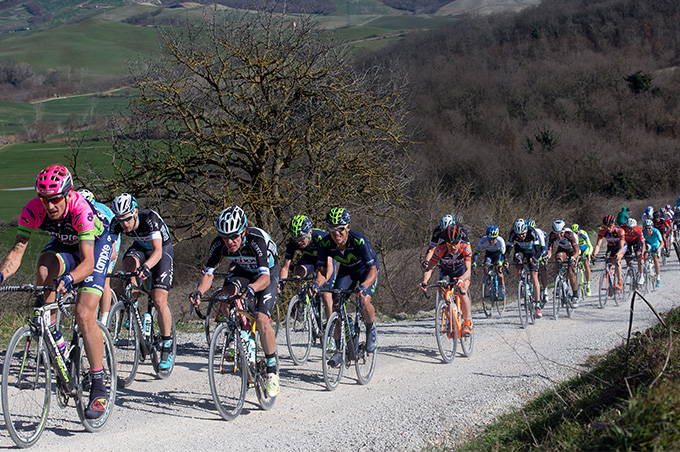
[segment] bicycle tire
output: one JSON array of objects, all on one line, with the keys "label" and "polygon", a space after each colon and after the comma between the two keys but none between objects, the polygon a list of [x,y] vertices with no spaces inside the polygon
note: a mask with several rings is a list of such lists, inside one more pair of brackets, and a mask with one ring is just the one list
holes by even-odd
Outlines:
[{"label": "bicycle tire", "polygon": [[239,335],[226,323],[221,323],[214,331],[210,347],[208,367],[209,383],[215,407],[222,418],[226,420],[234,420],[241,412],[244,404],[248,381],[247,370],[248,363],[244,347]]},{"label": "bicycle tire", "polygon": [[492,315],[492,311],[493,307],[492,305],[491,282],[488,273],[486,273],[483,278],[481,288],[481,299],[483,310],[487,318],[490,318]]},{"label": "bicycle tire", "polygon": [[279,301],[278,296],[272,308],[270,317],[272,329],[273,329],[275,334],[275,338],[277,338],[280,329],[282,316],[281,314],[281,310],[279,306]]},{"label": "bicycle tire", "polygon": [[301,300],[298,295],[294,295],[290,300],[286,315],[285,326],[286,340],[289,353],[291,358],[296,365],[303,365],[307,360],[310,354],[313,340],[312,335],[312,320],[313,314],[309,305],[305,300]]},{"label": "bicycle tire", "polygon": [[77,370],[79,371],[76,378],[78,379],[78,396],[76,399],[76,407],[80,420],[87,431],[94,432],[101,430],[109,419],[115,405],[115,401],[117,388],[117,375],[114,346],[108,330],[101,322],[97,322],[103,337],[103,343],[104,349],[102,362],[104,374],[104,385],[108,390],[108,400],[103,415],[96,419],[86,419],[84,412],[89,403],[89,394],[84,391],[83,386],[89,385],[90,371],[90,366],[86,355],[82,335],[78,339],[78,344],[80,352],[80,363]]},{"label": "bicycle tire", "polygon": [[626,288],[625,284],[622,283],[620,291],[615,289],[613,295],[613,300],[616,307],[620,306],[624,301],[626,298]]},{"label": "bicycle tire", "polygon": [[[140,360],[140,338],[136,326],[136,320],[130,317],[130,310],[126,308],[124,302],[120,301],[114,305],[110,312],[109,321],[109,330],[112,336],[117,368],[118,385],[122,388],[129,386],[135,378],[138,368]],[[134,304],[131,309],[135,309]]]},{"label": "bicycle tire", "polygon": [[[324,334],[322,353],[322,366],[324,382],[327,389],[331,391],[336,389],[342,377],[346,354],[345,345],[346,347],[346,340],[343,322],[337,312],[333,312],[328,320]],[[332,367],[328,362],[335,353],[340,353],[342,357],[342,361],[338,367]],[[334,333],[336,325],[340,328],[340,337],[338,341],[334,337]]]},{"label": "bicycle tire", "polygon": [[662,267],[666,265],[667,263],[666,249],[664,248],[661,249],[660,258],[660,263]]},{"label": "bicycle tire", "polygon": [[524,329],[527,327],[528,321],[528,307],[526,303],[526,284],[523,278],[521,276],[518,285],[518,295],[517,299],[518,305],[518,312],[520,320],[520,327]]},{"label": "bicycle tire", "polygon": [[153,320],[151,332],[152,336],[152,351],[151,355],[153,368],[156,375],[159,379],[166,379],[171,375],[176,363],[177,355],[177,344],[175,322],[171,307],[170,308],[169,302],[167,306],[170,313],[171,319],[172,361],[170,369],[160,369],[160,356],[162,352],[162,339],[159,324],[159,317],[156,308],[152,309],[152,318]]},{"label": "bicycle tire", "polygon": [[577,293],[579,300],[583,301],[586,297],[586,292],[585,271],[583,261],[579,261],[576,269],[577,283]]},{"label": "bicycle tire", "polygon": [[562,284],[562,275],[561,273],[557,275],[553,290],[552,311],[554,320],[558,320],[560,313],[560,308],[563,301],[562,292],[563,289]]},{"label": "bicycle tire", "polygon": [[[474,349],[474,328],[472,328],[470,334],[466,336],[460,335],[460,340],[461,350],[465,357],[470,357]],[[457,315],[459,319],[459,323],[461,326],[465,323],[462,314],[462,312],[458,311]]]},{"label": "bicycle tire", "polygon": [[[9,344],[5,357],[2,374],[2,382],[1,389],[3,414],[6,426],[14,443],[18,446],[24,448],[29,447],[36,443],[44,430],[50,406],[52,389],[51,368],[46,349],[38,350],[39,338],[33,334],[28,324],[19,328],[14,334]],[[32,374],[31,378],[36,382],[35,386],[28,381],[20,383],[26,374]]]},{"label": "bicycle tire", "polygon": [[563,304],[565,308],[568,318],[571,318],[573,310],[571,302],[574,294],[569,281],[567,277],[564,277],[562,283]]},{"label": "bicycle tire", "polygon": [[217,299],[222,295],[222,289],[219,289],[212,294],[205,314],[204,327],[205,335],[207,344],[210,345],[212,340],[212,335],[219,324],[223,322],[228,314],[225,302],[221,299]]},{"label": "bicycle tire", "polygon": [[449,307],[450,301],[445,298],[441,298],[437,303],[435,323],[435,330],[437,343],[441,357],[445,363],[451,363],[455,358],[457,347],[458,337],[458,333],[456,325]]},{"label": "bicycle tire", "polygon": [[[495,303],[496,309],[500,317],[505,313],[506,307],[506,301],[507,297],[505,295],[505,290],[503,299],[499,299],[498,294],[498,292],[495,298]],[[498,279],[498,277],[496,274],[495,278]]]},{"label": "bicycle tire", "polygon": [[[623,286],[624,294],[628,295],[628,297],[632,296],[633,292],[637,289],[637,276],[635,272],[632,267],[628,267],[625,275],[623,281]],[[624,296],[623,301],[628,303],[629,299]]]},{"label": "bicycle tire", "polygon": [[366,351],[366,336],[364,333],[364,341],[360,340],[362,336],[361,332],[362,326],[365,330],[365,323],[363,317],[360,312],[357,312],[355,324],[355,339],[358,343],[357,350],[357,354],[355,362],[355,368],[358,380],[361,385],[367,385],[371,380],[375,370],[377,354],[377,348],[371,353]]},{"label": "bicycle tire", "polygon": [[[258,401],[261,408],[266,411],[271,410],[276,402],[277,396],[270,397],[267,393],[265,385],[266,371],[266,360],[264,356],[264,351],[262,347],[258,346],[256,349],[256,353],[257,373],[255,377],[255,390]],[[278,372],[278,352],[275,350],[277,366],[277,374]]]},{"label": "bicycle tire", "polygon": [[609,289],[608,283],[609,279],[606,267],[600,279],[599,290],[599,295],[598,299],[599,303],[599,306],[602,310],[606,306]]}]

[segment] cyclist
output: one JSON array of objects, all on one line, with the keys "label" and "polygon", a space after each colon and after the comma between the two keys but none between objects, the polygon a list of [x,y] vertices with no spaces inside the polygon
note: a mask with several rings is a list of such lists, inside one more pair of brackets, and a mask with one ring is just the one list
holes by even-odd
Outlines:
[{"label": "cyclist", "polygon": [[167,226],[161,217],[154,211],[150,209],[139,210],[137,201],[133,196],[127,193],[122,193],[112,201],[112,211],[115,216],[110,228],[110,233],[117,241],[121,233],[133,239],[133,243],[125,252],[123,258],[123,270],[127,272],[136,272],[138,278],[145,280],[151,278],[151,297],[159,317],[159,326],[162,342],[161,358],[158,369],[165,370],[170,369],[175,358],[172,354],[172,315],[167,303],[169,291],[173,283],[174,254],[171,237]]},{"label": "cyclist", "polygon": [[[102,294],[99,306],[100,316],[100,321],[105,325],[107,324],[108,316],[110,311],[112,298],[110,284],[110,278],[106,278],[103,294]],[[109,207],[102,203],[96,201],[93,193],[90,190],[82,189],[77,192],[97,209],[100,213],[106,217],[110,224],[114,217],[113,213]],[[121,240],[116,240],[113,244],[113,249],[107,274],[111,274],[116,265],[118,254],[120,250],[120,246]]]},{"label": "cyclist", "polygon": [[[516,264],[522,264],[526,261],[529,265],[530,275],[532,283],[536,317],[538,318],[542,317],[542,312],[540,306],[539,290],[540,288],[538,277],[539,261],[543,251],[543,242],[534,228],[528,225],[524,219],[517,219],[513,225],[512,231],[508,238],[504,264],[507,268],[509,264],[509,258],[511,254],[514,255],[513,262]],[[520,265],[516,265],[518,277],[521,271]]]},{"label": "cyclist", "polygon": [[462,216],[458,215],[454,216],[447,214],[442,217],[438,226],[434,230],[422,265],[423,270],[430,260],[434,252],[435,247],[442,241],[441,236],[446,228],[452,225],[459,225],[461,228],[462,237],[463,241],[469,241],[467,230],[462,224]]},{"label": "cyclist", "polygon": [[656,274],[657,287],[660,287],[660,265],[659,260],[660,248],[663,241],[661,234],[653,225],[653,221],[649,219],[644,221],[644,228],[643,232],[645,241],[647,246],[647,252],[651,253],[654,265],[654,269]]},{"label": "cyclist", "polygon": [[621,211],[622,212],[619,212],[616,219],[616,223],[619,227],[623,227],[626,223],[626,221],[630,218],[630,214],[628,208],[624,206]]},{"label": "cyclist", "polygon": [[627,266],[630,266],[630,262],[634,257],[637,262],[638,268],[638,284],[644,284],[644,278],[642,260],[646,247],[642,229],[637,225],[637,221],[633,218],[629,218],[623,228],[625,232],[625,238],[627,246],[626,252],[624,256]]},{"label": "cyclist", "polygon": [[506,250],[505,240],[499,236],[499,228],[491,224],[486,231],[486,235],[479,242],[473,256],[472,269],[476,268],[479,254],[485,250],[484,265],[494,265],[495,270],[498,275],[499,285],[499,289],[498,298],[502,300],[505,298],[505,290],[503,268],[504,255]]},{"label": "cyclist", "polygon": [[[328,211],[326,218],[330,238],[321,242],[318,251],[319,258],[315,280],[312,284],[311,291],[313,295],[327,281],[332,277],[332,259],[339,262],[337,273],[333,287],[337,289],[358,289],[362,314],[366,323],[366,349],[367,353],[373,353],[377,347],[377,333],[375,325],[375,310],[371,302],[377,286],[379,274],[379,266],[376,252],[364,234],[351,229],[351,219],[350,214],[345,208],[337,207]],[[329,365],[336,367],[342,364],[342,354],[337,351],[329,361]],[[339,329],[334,333],[339,335]]]},{"label": "cyclist", "polygon": [[619,227],[615,225],[615,219],[613,215],[606,215],[603,219],[604,227],[600,228],[598,232],[598,236],[593,253],[593,257],[597,255],[603,240],[607,240],[607,249],[606,254],[607,262],[612,262],[615,266],[617,281],[615,288],[620,291],[623,287],[622,280],[620,261],[626,250],[625,232]]},{"label": "cyclist", "polygon": [[578,284],[575,272],[575,265],[580,255],[580,248],[578,244],[578,239],[572,230],[566,228],[564,220],[555,220],[552,225],[552,230],[548,238],[547,253],[547,261],[551,258],[553,249],[556,244],[555,260],[556,258],[555,272],[558,274],[562,261],[569,258],[567,273],[572,290],[572,295],[571,306],[576,309],[579,305],[578,296]]},{"label": "cyclist", "polygon": [[229,269],[223,285],[223,292],[225,296],[244,294],[247,300],[249,310],[256,313],[256,324],[265,354],[267,379],[265,386],[269,398],[279,394],[280,390],[279,376],[277,371],[275,333],[271,326],[271,312],[277,299],[277,290],[279,279],[279,271],[277,247],[270,235],[263,230],[255,227],[249,227],[246,214],[239,206],[232,206],[220,212],[215,225],[219,235],[212,241],[208,259],[196,290],[189,295],[190,302],[197,308],[200,304],[202,295],[211,288],[215,270],[224,258],[230,259]]},{"label": "cyclist", "polygon": [[[287,278],[292,260],[296,251],[300,251],[302,255],[295,264],[293,272],[295,276],[304,277],[315,272],[318,262],[318,248],[321,241],[329,239],[329,235],[325,230],[313,228],[311,220],[307,217],[303,215],[298,215],[292,218],[289,227],[289,231],[292,237],[287,245],[283,263],[280,270],[280,279]],[[326,319],[329,318],[332,312],[332,295],[327,292],[322,292],[321,297],[325,306]],[[334,281],[334,276],[324,284],[323,288],[328,289],[332,288]],[[332,272],[333,276],[335,272],[335,261],[332,261],[333,268]],[[279,285],[279,293],[283,288],[283,280]]]},{"label": "cyclist", "polygon": [[584,268],[586,283],[586,296],[591,296],[591,291],[590,283],[591,277],[591,271],[589,263],[589,259],[593,250],[592,244],[586,231],[580,229],[579,225],[575,223],[571,225],[571,230],[577,235],[580,251],[581,260]]},{"label": "cyclist", "polygon": [[419,287],[424,291],[434,268],[438,265],[440,270],[439,280],[449,281],[458,278],[454,289],[461,297],[462,302],[461,307],[464,323],[461,331],[462,335],[470,335],[473,328],[471,316],[471,302],[467,292],[470,284],[472,252],[469,242],[462,241],[462,235],[461,226],[453,225],[445,229],[442,235],[443,242],[435,248],[432,259],[428,263],[423,276],[423,280]]},{"label": "cyclist", "polygon": [[539,271],[538,275],[542,288],[541,296],[543,306],[547,301],[548,271],[546,262],[547,258],[547,246],[548,236],[546,232],[536,226],[535,220],[531,219],[526,222],[529,227],[534,228],[538,235],[541,243],[541,255],[539,259]]},{"label": "cyclist", "polygon": [[652,216],[654,227],[661,233],[663,240],[663,249],[660,251],[666,253],[666,256],[669,256],[669,234],[671,230],[671,222],[665,219],[664,215],[659,211],[655,211]]},{"label": "cyclist", "polygon": [[644,210],[646,211],[642,214],[641,219],[643,223],[648,219],[652,220],[653,218],[653,214],[654,210],[653,206],[649,206]]},{"label": "cyclist", "polygon": [[[53,237],[44,248],[37,262],[37,285],[50,285],[53,281],[57,292],[64,294],[76,286],[78,290],[75,307],[75,318],[84,340],[86,354],[91,366],[90,371],[91,380],[89,402],[84,414],[87,419],[96,419],[104,414],[108,400],[107,389],[103,382],[103,336],[96,322],[96,309],[103,291],[112,250],[111,240],[108,230],[108,220],[89,204],[83,197],[73,190],[72,175],[63,165],[51,165],[38,174],[35,185],[38,196],[25,205],[19,219],[17,236],[13,247],[0,265],[0,282],[14,274],[20,265],[32,232],[37,228]],[[56,317],[54,314],[49,328],[60,350],[65,350],[64,338],[56,329]],[[54,293],[50,293],[45,300],[49,304],[54,301]]]}]

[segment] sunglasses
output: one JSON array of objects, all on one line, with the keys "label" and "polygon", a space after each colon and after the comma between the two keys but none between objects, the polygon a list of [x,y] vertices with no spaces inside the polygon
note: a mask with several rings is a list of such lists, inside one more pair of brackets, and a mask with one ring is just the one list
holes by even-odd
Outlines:
[{"label": "sunglasses", "polygon": [[341,232],[347,229],[347,225],[340,225],[342,226],[332,227],[328,227],[328,231],[332,233],[337,232]]},{"label": "sunglasses", "polygon": [[456,246],[460,244],[460,241],[456,241],[458,242],[446,242],[448,246]]},{"label": "sunglasses", "polygon": [[43,197],[41,196],[39,197],[41,201],[44,205],[48,205],[50,203],[54,205],[59,203],[64,199],[65,195],[57,195],[59,196],[47,197]]},{"label": "sunglasses", "polygon": [[131,221],[134,217],[134,215],[130,215],[124,218],[116,217],[119,221],[119,222],[124,223],[122,222],[127,222]]},{"label": "sunglasses", "polygon": [[299,242],[303,242],[307,237],[308,239],[308,235],[301,235],[303,236],[294,237],[294,240],[299,243]]},{"label": "sunglasses", "polygon": [[226,234],[228,235],[220,234],[222,238],[229,240],[234,241],[242,234],[240,233],[234,233],[230,234]]}]

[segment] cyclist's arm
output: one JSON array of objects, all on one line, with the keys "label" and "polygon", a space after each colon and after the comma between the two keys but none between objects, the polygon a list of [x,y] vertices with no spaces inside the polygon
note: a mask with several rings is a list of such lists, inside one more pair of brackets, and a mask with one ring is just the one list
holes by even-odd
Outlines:
[{"label": "cyclist's arm", "polygon": [[17,234],[14,245],[0,265],[0,272],[3,276],[3,279],[7,279],[17,271],[20,265],[28,243],[29,237],[21,234]]},{"label": "cyclist's arm", "polygon": [[433,255],[436,245],[434,246],[433,247],[431,243],[426,252],[426,254],[424,260],[424,261],[429,262],[431,259]]},{"label": "cyclist's arm", "polygon": [[367,288],[374,284],[377,278],[378,274],[377,266],[373,265],[374,266],[369,267],[368,277],[360,284]]},{"label": "cyclist's arm", "polygon": [[594,247],[592,255],[595,257],[599,252],[600,247],[603,240],[603,237],[602,237],[598,235],[598,239],[597,239],[595,247]]},{"label": "cyclist's arm", "polygon": [[[95,260],[94,251],[94,240],[87,239],[83,240],[81,239],[78,243],[81,260],[79,264],[69,273],[73,279],[73,283],[77,283],[82,281],[93,273]],[[64,282],[60,282],[57,291],[63,286]]]},{"label": "cyclist's arm", "polygon": [[280,279],[283,279],[288,277],[289,269],[291,263],[291,259],[284,259],[284,260],[280,268]]},{"label": "cyclist's arm", "polygon": [[316,274],[314,282],[316,282],[320,288],[326,281],[332,277],[333,270],[332,259],[329,255],[325,261],[319,261],[317,264]]},{"label": "cyclist's arm", "polygon": [[163,255],[162,242],[163,244],[162,238],[155,238],[151,240],[152,250],[152,254],[144,263],[149,269],[153,268],[161,259]]},{"label": "cyclist's arm", "polygon": [[196,289],[198,291],[202,293],[200,294],[205,294],[211,287],[214,279],[214,275],[211,273],[204,273],[201,277],[201,278]]}]

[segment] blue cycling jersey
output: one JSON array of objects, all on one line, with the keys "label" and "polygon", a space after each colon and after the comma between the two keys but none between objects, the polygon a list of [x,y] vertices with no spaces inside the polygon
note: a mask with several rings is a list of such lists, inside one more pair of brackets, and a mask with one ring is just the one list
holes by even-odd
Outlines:
[{"label": "blue cycling jersey", "polygon": [[663,243],[663,239],[658,229],[652,227],[651,231],[645,228],[643,231],[645,241],[650,249],[650,251],[654,251],[660,247],[661,243]]}]

